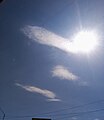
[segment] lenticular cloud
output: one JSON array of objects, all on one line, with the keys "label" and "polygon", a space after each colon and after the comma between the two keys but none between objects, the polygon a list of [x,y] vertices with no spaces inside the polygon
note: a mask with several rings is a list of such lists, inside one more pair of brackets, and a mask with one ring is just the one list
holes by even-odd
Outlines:
[{"label": "lenticular cloud", "polygon": [[67,39],[64,38],[60,36],[55,34],[55,33],[49,31],[44,28],[36,26],[27,26],[23,28],[22,31],[26,36],[28,36],[29,39],[34,40],[34,41],[39,43],[42,44],[58,48],[59,49],[64,51],[65,52],[73,52],[72,47],[71,48],[72,43]]},{"label": "lenticular cloud", "polygon": [[59,77],[61,79],[71,80],[70,81],[76,80],[79,78],[71,72],[65,67],[60,65],[58,65],[54,67],[52,71],[52,76],[55,77]]},{"label": "lenticular cloud", "polygon": [[18,86],[24,89],[29,92],[33,93],[37,93],[46,97],[47,99],[48,97],[47,101],[60,101],[60,99],[57,99],[57,98],[56,94],[51,91],[47,90],[48,89],[43,89],[33,86],[31,86],[27,85],[27,86],[19,84],[20,83],[16,83],[16,86]]}]

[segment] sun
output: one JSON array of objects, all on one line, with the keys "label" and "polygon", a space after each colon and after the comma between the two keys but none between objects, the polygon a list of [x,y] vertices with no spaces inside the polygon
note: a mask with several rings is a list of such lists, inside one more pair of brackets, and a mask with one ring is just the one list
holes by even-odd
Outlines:
[{"label": "sun", "polygon": [[78,53],[78,52],[83,53],[89,53],[93,51],[94,49],[95,51],[95,49],[98,44],[98,36],[96,32],[92,31],[81,31],[77,33],[73,38],[72,44],[72,48],[71,48],[73,52]]}]

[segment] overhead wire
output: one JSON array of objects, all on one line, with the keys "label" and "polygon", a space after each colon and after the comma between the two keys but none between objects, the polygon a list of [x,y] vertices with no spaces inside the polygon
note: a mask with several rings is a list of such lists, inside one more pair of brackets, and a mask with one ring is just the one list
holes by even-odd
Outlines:
[{"label": "overhead wire", "polygon": [[60,117],[54,118],[54,120],[59,119],[65,119],[66,118],[79,116],[86,114],[85,115],[87,114],[99,112],[104,111],[104,108],[100,108],[102,109],[88,110],[90,111],[78,112],[74,113],[73,111],[73,113],[69,113],[64,116],[66,117],[61,116],[63,117]]},{"label": "overhead wire", "polygon": [[52,114],[56,115],[60,112],[64,112],[63,111],[75,109],[87,106],[99,103],[104,102],[104,99],[100,99],[102,100],[98,100],[96,101],[90,102],[83,104],[69,107],[65,107],[65,108],[53,111],[41,113],[39,114],[45,114],[43,115]]},{"label": "overhead wire", "polygon": [[[78,112],[73,113],[75,112],[71,113],[69,113],[64,116],[60,117],[53,118],[53,120],[60,119],[64,119],[70,117],[72,117],[81,116],[85,114],[85,115],[88,114],[99,112],[104,111],[104,108],[100,108],[102,109],[89,110],[90,111]],[[18,118],[16,119],[21,118],[33,117],[35,116],[14,116],[16,117],[6,118],[7,119],[11,119]]]},{"label": "overhead wire", "polygon": [[83,107],[91,105],[98,103],[104,102],[104,99],[103,99],[101,100],[100,100],[92,102],[87,103],[82,105],[74,106],[67,108],[54,111],[41,113],[36,114],[32,115],[28,115],[16,116],[8,116],[4,117],[7,119],[20,118],[26,118],[38,116],[43,115],[47,115],[59,117],[62,118],[60,116],[64,117],[64,116],[68,117],[67,116],[69,117],[70,115],[73,116],[78,115],[76,114],[80,115],[78,114],[91,113],[100,111],[104,111],[104,108],[100,109],[96,109],[92,111],[78,112],[71,112],[64,114],[60,113],[62,114],[57,114],[57,112],[63,112],[61,111],[65,112],[65,110],[70,110]]},{"label": "overhead wire", "polygon": [[5,112],[4,111],[0,106],[0,110],[2,113],[3,114],[2,119],[3,120],[5,119]]}]

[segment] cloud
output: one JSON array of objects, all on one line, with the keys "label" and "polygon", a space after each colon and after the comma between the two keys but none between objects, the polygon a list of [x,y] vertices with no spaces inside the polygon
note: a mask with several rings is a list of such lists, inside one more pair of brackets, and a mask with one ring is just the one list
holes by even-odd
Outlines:
[{"label": "cloud", "polygon": [[57,77],[61,79],[62,80],[66,80],[73,81],[80,86],[89,86],[87,81],[86,81],[79,79],[79,77],[73,73],[64,66],[60,65],[58,65],[54,67],[51,72],[52,72],[52,76],[55,77]]},{"label": "cloud", "polygon": [[46,99],[51,102],[52,101],[53,102],[57,102],[62,100],[58,99],[54,98],[56,99]]},{"label": "cloud", "polygon": [[55,77],[59,77],[61,79],[71,80],[69,81],[73,80],[77,80],[79,78],[71,72],[65,67],[61,65],[58,65],[54,67],[52,71],[52,76]]},{"label": "cloud", "polygon": [[94,120],[101,120],[99,118],[95,118]]},{"label": "cloud", "polygon": [[41,89],[37,87],[33,86],[28,86],[30,85],[25,86],[18,83],[16,83],[16,86],[18,86],[24,89],[29,92],[36,93],[40,94],[46,97],[47,98],[49,98],[46,100],[51,101],[60,101],[60,99],[55,98],[57,97],[56,94],[51,91],[45,89]]},{"label": "cloud", "polygon": [[84,86],[88,87],[89,85],[87,81],[82,81],[81,79],[78,83],[79,86]]},{"label": "cloud", "polygon": [[24,27],[23,29],[21,29],[23,33],[27,36],[29,37],[27,38],[34,40],[34,41],[39,43],[42,44],[47,45],[53,47],[55,47],[59,49],[64,51],[65,52],[69,52],[67,53],[71,52],[71,53],[75,52],[73,49],[72,43],[67,39],[64,38],[58,35],[54,34],[54,33],[49,31],[44,28],[36,26],[28,26]]},{"label": "cloud", "polygon": [[72,120],[77,120],[77,117],[72,117]]}]

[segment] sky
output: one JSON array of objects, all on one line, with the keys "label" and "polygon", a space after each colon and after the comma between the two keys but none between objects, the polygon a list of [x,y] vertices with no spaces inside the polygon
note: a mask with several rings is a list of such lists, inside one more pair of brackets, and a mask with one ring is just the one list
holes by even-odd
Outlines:
[{"label": "sky", "polygon": [[[104,87],[104,51],[104,42],[103,37],[104,25],[103,20],[104,22],[104,0],[5,0],[0,6],[0,120],[5,112],[5,120],[11,119],[18,120],[30,120],[34,117],[45,118],[50,118],[53,120],[63,119],[68,120],[103,120],[104,114],[104,93],[103,95]],[[80,30],[96,30],[98,33],[99,39],[99,44],[97,48],[88,54],[73,51],[71,44],[73,36]]]}]

